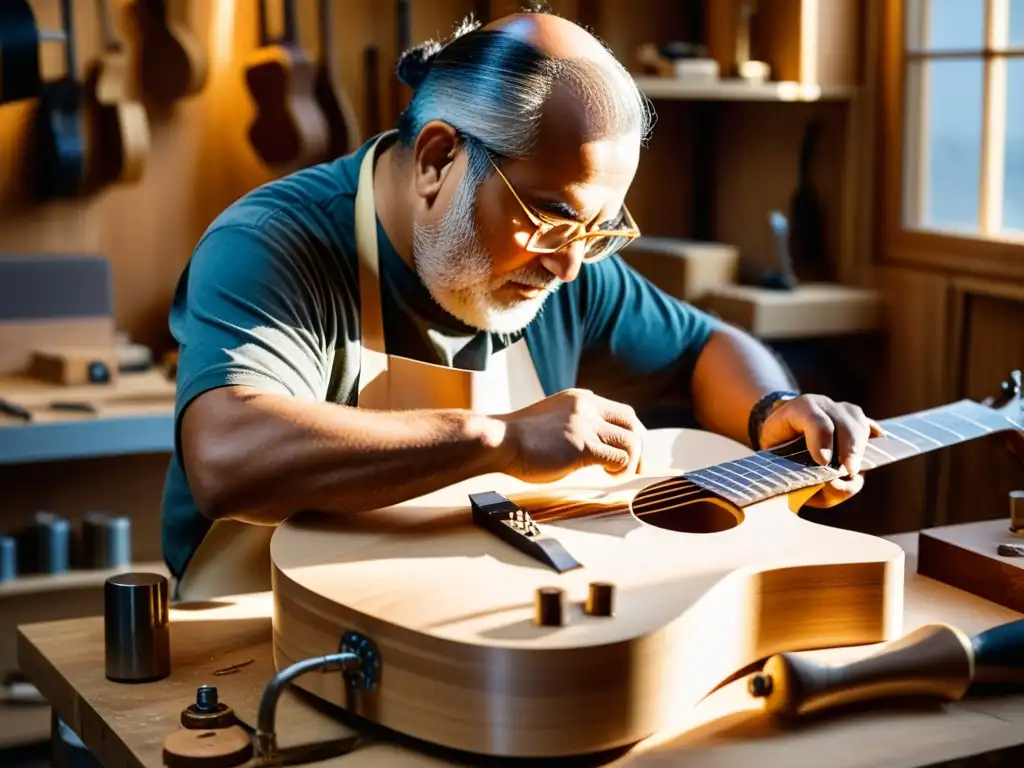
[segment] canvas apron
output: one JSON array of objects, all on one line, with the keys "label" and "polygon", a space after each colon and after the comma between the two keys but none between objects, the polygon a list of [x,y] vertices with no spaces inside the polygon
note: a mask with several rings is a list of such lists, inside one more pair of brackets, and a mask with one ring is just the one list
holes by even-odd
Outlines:
[{"label": "canvas apron", "polygon": [[[361,165],[355,207],[355,230],[360,272],[360,295],[361,349],[358,406],[373,409],[457,408],[486,413],[505,413],[543,399],[544,393],[524,338],[490,357],[485,371],[463,371],[387,354],[385,350],[380,285],[376,214],[373,190],[373,170],[379,144],[383,136],[369,149]],[[271,590],[270,538],[276,528],[220,519],[214,523],[192,557],[175,590],[175,600],[204,600],[222,596]]]}]

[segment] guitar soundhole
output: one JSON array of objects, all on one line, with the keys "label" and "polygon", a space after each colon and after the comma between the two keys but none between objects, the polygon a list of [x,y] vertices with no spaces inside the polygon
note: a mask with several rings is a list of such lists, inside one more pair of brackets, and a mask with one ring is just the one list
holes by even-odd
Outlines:
[{"label": "guitar soundhole", "polygon": [[736,527],[743,519],[743,512],[683,478],[673,478],[655,484],[643,489],[633,498],[630,511],[641,521],[655,527],[678,532],[699,534],[716,533]]}]

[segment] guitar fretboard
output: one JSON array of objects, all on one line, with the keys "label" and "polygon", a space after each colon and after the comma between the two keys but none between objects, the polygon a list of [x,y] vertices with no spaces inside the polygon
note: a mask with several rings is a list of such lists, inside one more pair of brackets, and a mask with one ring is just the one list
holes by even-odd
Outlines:
[{"label": "guitar fretboard", "polygon": [[[683,474],[686,479],[722,497],[739,507],[749,506],[772,497],[833,480],[846,474],[845,468],[819,465],[811,457],[804,440],[800,438],[782,446],[758,452],[751,456]],[[998,412],[970,400],[963,401],[880,422],[887,436],[870,439],[862,463],[862,469],[867,470],[1002,431],[1020,427]]]}]

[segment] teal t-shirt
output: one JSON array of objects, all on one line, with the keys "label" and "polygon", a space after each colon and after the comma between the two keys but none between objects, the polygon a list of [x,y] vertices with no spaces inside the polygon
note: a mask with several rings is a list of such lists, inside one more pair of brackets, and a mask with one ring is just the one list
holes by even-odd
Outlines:
[{"label": "teal t-shirt", "polygon": [[[177,425],[186,406],[201,393],[220,386],[245,385],[309,400],[356,405],[360,356],[358,259],[355,246],[354,207],[360,163],[372,140],[353,153],[264,184],[228,207],[206,230],[177,284],[169,317],[170,329],[179,346],[175,419],[175,444],[163,495],[162,530],[164,556],[170,571],[178,577],[212,523],[196,507],[181,460]],[[714,318],[660,291],[616,256],[583,268],[577,279],[554,292],[524,334],[542,386],[547,396],[576,385],[633,405],[649,427],[657,409],[681,409],[678,424],[686,424],[689,383],[695,359],[716,326]],[[472,370],[483,370],[488,355],[520,338],[474,330],[447,314],[434,302],[416,274],[395,251],[377,223],[385,344],[389,353],[436,364]]]}]

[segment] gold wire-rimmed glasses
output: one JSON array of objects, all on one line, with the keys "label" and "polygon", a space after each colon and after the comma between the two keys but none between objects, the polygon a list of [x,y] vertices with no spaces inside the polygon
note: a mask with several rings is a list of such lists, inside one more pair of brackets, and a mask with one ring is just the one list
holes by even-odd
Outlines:
[{"label": "gold wire-rimmed glasses", "polygon": [[524,245],[527,251],[538,253],[551,253],[559,251],[578,239],[586,241],[584,261],[590,263],[599,261],[617,252],[641,234],[627,207],[623,204],[620,215],[623,225],[613,229],[586,230],[584,224],[565,220],[554,221],[531,209],[520,197],[511,183],[488,152],[488,158],[496,171],[535,228]]}]

